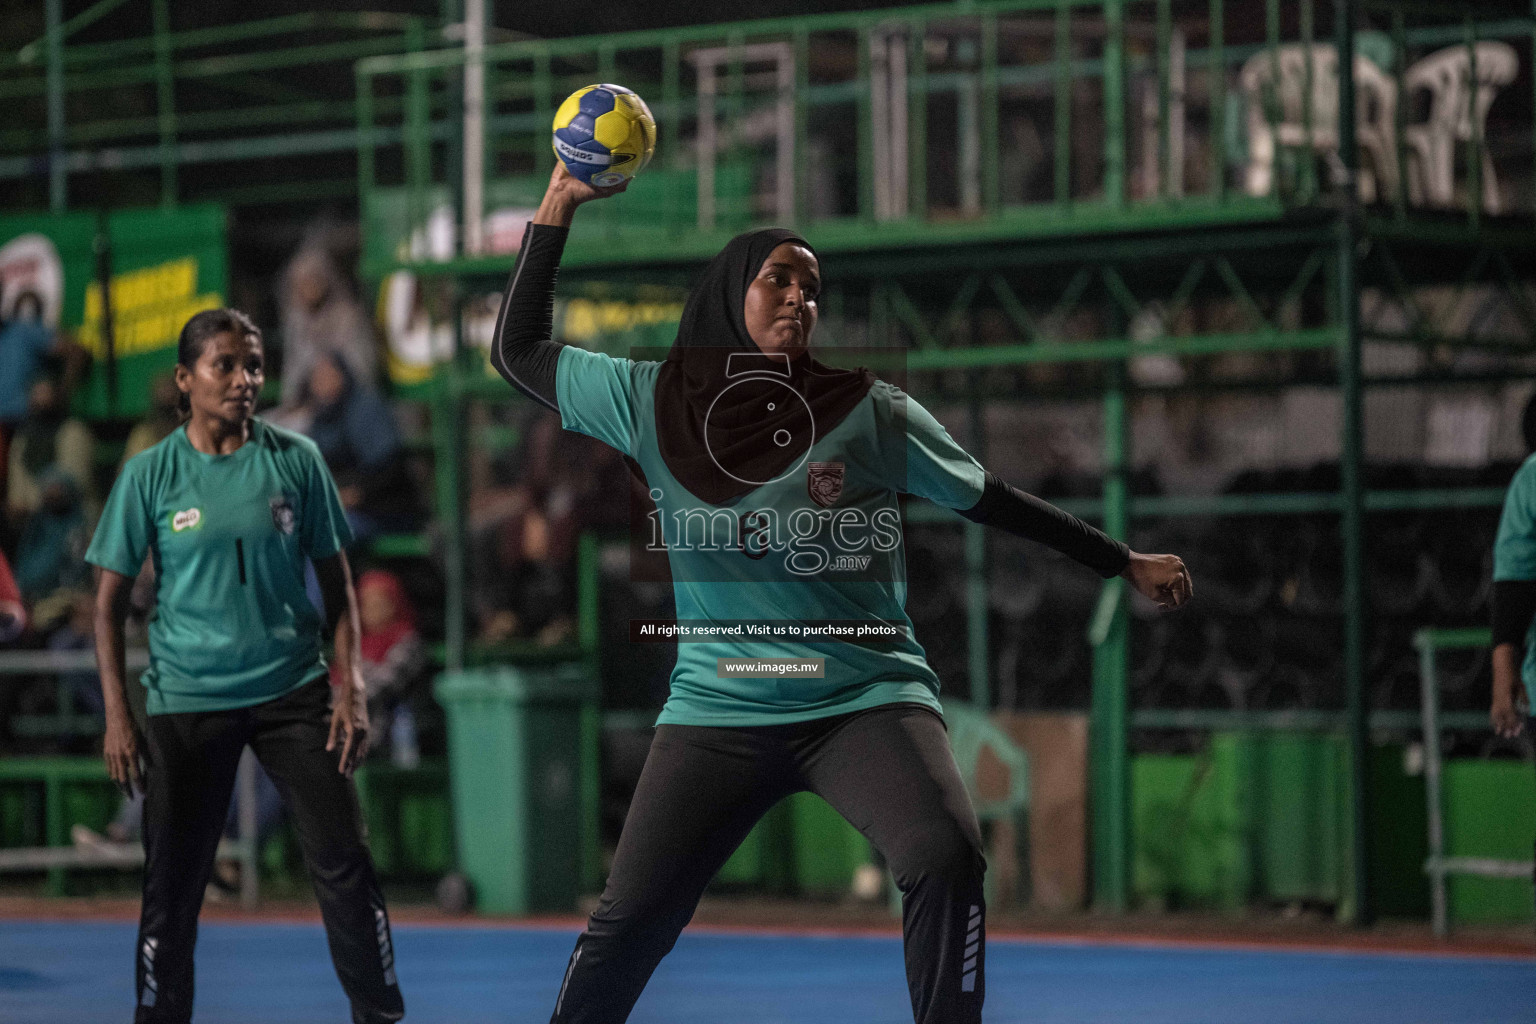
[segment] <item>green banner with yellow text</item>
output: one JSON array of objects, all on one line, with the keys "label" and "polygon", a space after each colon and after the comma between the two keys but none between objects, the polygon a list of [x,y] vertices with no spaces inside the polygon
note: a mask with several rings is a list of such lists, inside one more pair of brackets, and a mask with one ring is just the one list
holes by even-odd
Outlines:
[{"label": "green banner with yellow text", "polygon": [[47,325],[71,333],[92,357],[91,367],[72,403],[75,413],[92,419],[135,417],[145,412],[151,381],[174,367],[176,342],[182,325],[196,312],[223,305],[227,286],[226,214],[223,207],[209,204],[165,209],[116,211],[104,217],[90,212],[0,217],[0,315],[9,316],[19,296],[32,293]]}]

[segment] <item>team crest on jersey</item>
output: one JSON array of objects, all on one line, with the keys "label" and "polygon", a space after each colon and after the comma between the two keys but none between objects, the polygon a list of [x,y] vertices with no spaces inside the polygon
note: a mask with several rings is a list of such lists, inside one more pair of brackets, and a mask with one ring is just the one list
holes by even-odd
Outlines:
[{"label": "team crest on jersey", "polygon": [[282,534],[289,535],[294,533],[296,526],[296,513],[291,499],[287,494],[272,496],[269,500],[269,505],[274,525]]},{"label": "team crest on jersey", "polygon": [[831,507],[841,495],[845,476],[845,464],[841,462],[812,462],[808,465],[807,488],[810,497],[821,507]]},{"label": "team crest on jersey", "polygon": [[171,523],[173,532],[178,533],[191,529],[197,529],[202,523],[202,514],[200,508],[194,507],[190,509],[172,512]]}]

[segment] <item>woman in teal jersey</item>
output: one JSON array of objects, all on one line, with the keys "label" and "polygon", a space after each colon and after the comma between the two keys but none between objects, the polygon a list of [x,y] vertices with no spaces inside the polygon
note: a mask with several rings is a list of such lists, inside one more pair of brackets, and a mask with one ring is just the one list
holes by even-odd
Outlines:
[{"label": "woman in teal jersey", "polygon": [[491,361],[510,384],[560,414],[564,426],[603,440],[625,455],[656,506],[637,526],[640,542],[667,552],[681,629],[678,663],[602,897],[569,961],[552,1018],[559,1024],[621,1023],[689,919],[706,884],[768,807],[794,791],[815,791],[854,824],[885,857],[903,894],[906,969],[917,1024],[976,1024],[984,996],[983,862],[979,830],[945,736],[938,686],[904,609],[906,583],[898,495],[916,494],[977,521],[1048,544],[1108,577],[1122,574],[1138,591],[1171,609],[1191,597],[1190,576],[1177,556],[1136,554],[1092,527],[987,473],[918,402],[867,372],[824,365],[811,352],[821,281],[815,250],[795,232],[772,228],[737,236],[713,259],[690,293],[673,346],[663,361],[619,359],[550,341],[555,276],[576,207],[624,188],[593,189],[558,168],[525,237],[495,332]]},{"label": "woman in teal jersey", "polygon": [[[128,461],[116,481],[85,559],[99,568],[95,636],[107,718],[104,754],[111,776],[126,790],[145,788],[143,834],[146,862],[136,961],[137,1022],[188,1022],[193,1013],[193,953],[200,907],[224,824],[240,754],[248,744],[283,794],[299,837],[319,901],[335,968],[350,1000],[354,1024],[398,1021],[404,1016],[384,901],[373,870],[351,773],[366,753],[368,723],[358,662],[358,611],[344,548],[351,538],[334,484],[313,442],[252,416],[265,371],[261,333],[243,313],[223,308],[193,315],[180,333],[176,379],[189,420],[164,440]],[[128,712],[123,629],[131,583],[148,556],[156,572],[157,606],[149,628],[150,665],[143,677],[148,715],[142,737]],[[313,560],[324,600],[326,622],[304,594],[304,560]],[[330,632],[339,677],[352,682],[332,692],[322,651],[322,629]]]}]

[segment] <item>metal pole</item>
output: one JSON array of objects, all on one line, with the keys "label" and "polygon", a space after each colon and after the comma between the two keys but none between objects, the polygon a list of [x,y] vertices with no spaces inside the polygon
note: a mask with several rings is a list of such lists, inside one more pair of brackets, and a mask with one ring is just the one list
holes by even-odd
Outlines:
[{"label": "metal pole", "polygon": [[67,179],[64,138],[65,90],[63,59],[63,0],[46,0],[47,102],[47,111],[49,150],[49,200],[51,213],[63,213],[67,205]]},{"label": "metal pole", "polygon": [[968,215],[978,215],[982,206],[981,157],[980,91],[975,75],[965,75],[960,81],[956,89],[958,146],[957,173],[957,188],[962,212]]},{"label": "metal pole", "polygon": [[176,207],[178,186],[177,179],[175,110],[174,101],[174,74],[172,66],[172,43],[170,35],[169,0],[154,0],[153,17],[157,94],[157,110],[161,152],[161,206],[168,209]]},{"label": "metal pole", "polygon": [[1303,0],[1300,6],[1300,34],[1304,57],[1301,93],[1301,110],[1304,144],[1302,148],[1298,188],[1301,196],[1310,203],[1317,194],[1317,178],[1313,156],[1316,151],[1316,140],[1314,132],[1315,114],[1313,107],[1313,91],[1316,72],[1316,51],[1314,47],[1314,12],[1311,0]]},{"label": "metal pole", "polygon": [[777,213],[780,223],[789,224],[795,221],[796,116],[794,96],[796,81],[796,64],[794,49],[786,45],[781,48],[776,61],[777,80],[775,189]]},{"label": "metal pole", "polygon": [[1106,26],[1106,36],[1103,54],[1104,150],[1104,192],[1106,203],[1115,208],[1124,206],[1126,199],[1125,164],[1125,119],[1124,0],[1104,0],[1103,9]]},{"label": "metal pole", "polygon": [[1339,194],[1337,234],[1337,285],[1340,379],[1343,404],[1341,459],[1344,625],[1344,680],[1348,715],[1352,811],[1351,877],[1355,904],[1348,916],[1355,925],[1367,925],[1373,918],[1369,871],[1370,856],[1369,811],[1370,804],[1368,759],[1370,743],[1365,687],[1364,638],[1366,608],[1363,586],[1364,501],[1362,477],[1363,413],[1356,263],[1358,232],[1357,148],[1355,115],[1354,48],[1355,0],[1338,0],[1335,7],[1335,32],[1339,61],[1339,152],[1343,179],[1336,183]]},{"label": "metal pole", "polygon": [[[1091,790],[1094,904],[1101,909],[1121,913],[1128,908],[1130,881],[1129,717],[1129,625],[1119,579],[1105,585],[1111,620],[1094,646],[1093,683],[1090,714]],[[1104,532],[1121,541],[1128,538],[1130,504],[1127,474],[1129,441],[1123,363],[1110,363],[1104,399]],[[1102,623],[1095,621],[1095,633]]]},{"label": "metal pole", "polygon": [[919,220],[926,219],[928,203],[927,170],[928,149],[927,144],[927,125],[928,87],[927,82],[926,21],[915,20],[910,23],[910,65],[908,147],[908,195],[907,210]]},{"label": "metal pole", "polygon": [[999,150],[1000,116],[999,103],[998,30],[996,13],[987,12],[982,18],[981,55],[981,75],[979,105],[979,120],[980,206],[989,213],[995,213],[999,203]]},{"label": "metal pole", "polygon": [[1405,138],[1406,114],[1408,106],[1404,71],[1407,51],[1405,20],[1404,13],[1400,7],[1392,10],[1392,23],[1391,32],[1393,51],[1398,56],[1392,65],[1398,100],[1394,106],[1393,141],[1396,168],[1396,184],[1393,197],[1395,219],[1399,222],[1407,221],[1407,152]]},{"label": "metal pole", "polygon": [[[433,125],[437,104],[432,102],[429,92],[423,122],[426,166],[429,185],[441,180],[444,197],[441,201],[429,200],[429,219],[432,210],[444,205],[446,218],[451,227],[452,242],[449,248],[449,256],[455,256],[463,252],[465,241],[462,225],[462,212],[464,208],[463,183],[465,171],[465,140],[462,123],[453,113],[464,109],[464,75],[450,62],[434,70],[433,77],[442,80],[441,108],[446,129],[445,148],[441,179],[435,173]],[[444,14],[443,25],[465,32],[466,28],[466,0],[440,0],[440,8]]]},{"label": "metal pole", "polygon": [[1468,53],[1468,71],[1469,85],[1467,101],[1468,105],[1469,133],[1466,158],[1468,169],[1467,202],[1470,225],[1475,231],[1479,224],[1483,205],[1482,170],[1482,151],[1483,145],[1481,120],[1478,114],[1478,99],[1481,88],[1479,83],[1477,63],[1477,37],[1476,24],[1469,13],[1464,20],[1465,45]]},{"label": "metal pole", "polygon": [[716,67],[712,60],[701,61],[697,69],[697,89],[698,105],[696,141],[697,149],[697,226],[699,231],[708,232],[714,230],[715,214],[715,164],[718,146],[716,138],[715,101],[716,89]]},{"label": "metal pole", "polygon": [[[357,137],[358,201],[364,232],[368,231],[369,202],[375,181],[375,151],[373,141],[374,118],[372,77],[359,68],[355,71],[356,89],[356,110],[358,129]],[[367,263],[367,248],[365,244],[360,259]],[[407,236],[414,225],[407,226]]]},{"label": "metal pole", "polygon": [[794,178],[793,214],[788,223],[801,223],[808,219],[807,195],[810,177],[808,121],[809,67],[809,32],[802,27],[796,29],[793,40],[794,84],[792,95],[793,104],[794,160],[792,169]]},{"label": "metal pole", "polygon": [[1207,54],[1212,128],[1210,135],[1213,186],[1212,191],[1219,200],[1225,200],[1227,171],[1226,156],[1226,65],[1224,49],[1224,0],[1208,0],[1209,36]]},{"label": "metal pole", "polygon": [[858,129],[856,135],[856,152],[858,173],[857,192],[859,219],[866,222],[876,219],[875,200],[875,176],[880,172],[876,158],[871,88],[873,71],[872,52],[874,33],[870,25],[861,26],[858,36],[857,67],[858,82],[857,97]]},{"label": "metal pole", "polygon": [[450,304],[454,321],[455,349],[453,357],[438,370],[436,381],[432,428],[434,442],[439,513],[444,526],[445,644],[445,669],[451,672],[463,670],[466,644],[466,592],[468,578],[463,516],[465,441],[462,375],[461,365],[463,304],[456,288]]},{"label": "metal pole", "polygon": [[486,22],[486,0],[467,0],[464,26],[463,115],[463,251],[465,255],[479,255],[483,248],[485,160],[484,156],[485,74],[484,57]]},{"label": "metal pole", "polygon": [[1280,0],[1266,0],[1266,41],[1269,58],[1269,72],[1262,86],[1262,103],[1269,130],[1270,160],[1268,184],[1265,191],[1267,195],[1279,195],[1281,191],[1280,184],[1283,156],[1278,129],[1279,123],[1283,118],[1280,84],[1281,78],[1279,45],[1280,27]]},{"label": "metal pole", "polygon": [[[431,174],[430,86],[425,71],[414,68],[407,72],[403,142],[406,173],[407,221],[409,233],[421,232],[422,252],[411,252],[412,258],[423,259],[429,258],[428,216],[427,197]],[[426,46],[420,21],[413,21],[407,28],[407,45],[410,52],[418,52]]]},{"label": "metal pole", "polygon": [[109,415],[116,415],[119,401],[119,369],[115,339],[115,299],[112,286],[113,270],[113,258],[109,213],[104,209],[99,211],[97,227],[93,242],[96,260],[95,265],[96,283],[101,295],[100,339],[106,391],[106,404]]},{"label": "metal pole", "polygon": [[1441,863],[1444,853],[1443,807],[1441,792],[1441,775],[1442,769],[1439,739],[1438,687],[1436,673],[1436,646],[1429,636],[1421,634],[1414,639],[1419,648],[1421,683],[1421,711],[1428,834],[1428,871],[1431,889],[1433,931],[1436,936],[1444,936],[1448,930],[1446,876]]},{"label": "metal pole", "polygon": [[890,142],[892,116],[889,103],[891,89],[888,51],[894,48],[891,34],[885,30],[871,31],[869,43],[871,52],[868,86],[870,109],[870,132],[876,170],[872,181],[874,218],[881,221],[892,219],[891,178],[885,171],[894,156]]},{"label": "metal pole", "polygon": [[1156,119],[1157,159],[1149,162],[1155,169],[1156,192],[1160,198],[1166,199],[1173,194],[1172,185],[1174,170],[1172,159],[1171,110],[1172,80],[1170,62],[1172,55],[1172,33],[1171,0],[1158,0],[1156,12],[1157,66],[1156,101]]},{"label": "metal pole", "polygon": [[1055,18],[1054,53],[1055,70],[1054,83],[1053,194],[1056,205],[1065,205],[1071,200],[1071,145],[1073,80],[1072,69],[1071,5],[1064,3],[1057,7]]},{"label": "metal pole", "polygon": [[905,33],[893,28],[888,38],[890,43],[887,50],[890,87],[890,158],[885,172],[889,177],[893,217],[906,217],[910,212],[909,157],[910,142],[909,133],[910,119],[909,106],[908,57],[909,45]]}]

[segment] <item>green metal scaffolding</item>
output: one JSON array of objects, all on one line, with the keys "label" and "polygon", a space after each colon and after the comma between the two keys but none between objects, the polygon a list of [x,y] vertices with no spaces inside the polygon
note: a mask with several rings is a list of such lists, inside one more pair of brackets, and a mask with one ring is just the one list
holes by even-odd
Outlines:
[{"label": "green metal scaffolding", "polygon": [[[1222,0],[1206,4],[1205,47],[1181,46],[1186,78],[1175,90],[1170,56],[1177,27],[1170,0],[1016,0],[897,9],[487,46],[489,176],[517,179],[531,196],[551,167],[547,130],[557,97],[590,80],[618,80],[650,97],[663,134],[655,165],[609,213],[578,226],[567,249],[565,281],[679,279],[742,225],[719,222],[720,195],[704,208],[682,147],[667,139],[705,118],[779,101],[792,105],[793,207],[770,215],[811,229],[829,279],[828,314],[862,299],[872,339],[910,373],[1069,362],[1100,365],[1103,497],[1066,504],[1123,540],[1142,516],[1337,513],[1343,542],[1345,707],[1340,712],[1131,712],[1129,697],[1130,627],[1122,581],[1106,584],[1089,630],[1093,651],[1091,722],[1093,871],[1095,903],[1119,911],[1129,905],[1129,744],[1131,728],[1251,727],[1340,729],[1349,739],[1353,809],[1349,918],[1370,921],[1368,744],[1371,725],[1402,724],[1403,714],[1369,711],[1364,685],[1363,533],[1367,511],[1496,505],[1498,490],[1367,491],[1362,474],[1363,391],[1404,378],[1369,378],[1362,372],[1359,303],[1363,280],[1411,289],[1396,271],[1406,254],[1429,252],[1468,284],[1519,286],[1536,255],[1529,217],[1488,217],[1476,199],[1480,139],[1468,146],[1472,195],[1461,217],[1423,217],[1398,194],[1369,209],[1357,201],[1353,52],[1361,12],[1352,0],[1334,3],[1331,41],[1339,56],[1339,179],[1324,188],[1310,159],[1296,162],[1294,181],[1255,197],[1231,187],[1228,148],[1212,142],[1205,189],[1192,193],[1173,188],[1175,95],[1185,104],[1190,70],[1203,72],[1213,140],[1226,136],[1228,72],[1256,54],[1285,45],[1279,0],[1266,2],[1266,38],[1228,44]],[[1342,405],[1341,486],[1332,493],[1132,497],[1127,360],[1138,357],[1307,351],[1329,353]],[[359,181],[365,226],[380,203],[404,204],[412,222],[454,194],[453,181],[433,172],[455,127],[446,89],[464,66],[464,51],[448,49],[358,61]],[[1044,89],[1058,126],[1051,145],[1049,202],[1007,203],[1000,196],[999,117],[1020,89]],[[1139,307],[1137,270],[1170,260],[1185,270],[1178,286],[1161,294],[1179,306],[1219,288],[1251,313],[1247,330],[1131,338],[1125,326]],[[813,216],[808,135],[840,107],[853,111],[857,199],[849,211]],[[877,153],[891,151],[874,129],[872,95],[899,47],[906,55],[907,195],[877,203]],[[440,260],[409,259],[396,238],[374,238],[365,246],[364,273],[374,278],[398,271],[498,291],[512,256],[457,252]],[[961,104],[959,146],[975,146],[980,159],[974,186],[946,216],[935,209],[930,151],[937,102]],[[1530,16],[1478,22],[1431,12],[1410,32],[1401,5],[1377,4],[1397,47],[1454,44],[1501,35],[1529,41],[1536,23]],[[1105,338],[1071,339],[1055,334],[1020,278],[1058,272],[1057,310],[1073,307],[1090,288],[1101,288],[1114,312]],[[984,534],[965,524],[971,694],[988,702]],[[1153,80],[1155,152],[1139,156],[1152,188],[1132,188],[1130,81]],[[955,334],[978,295],[1006,312],[1019,341],[965,346]],[[1087,93],[1102,125],[1098,180],[1085,188],[1072,130]],[[787,95],[763,88],[748,53],[758,43],[788,44],[795,86]],[[1298,326],[1264,315],[1254,290],[1295,298],[1321,296],[1327,315]],[[689,96],[690,54],[724,47],[724,98]],[[1403,336],[1372,338],[1418,345],[1501,345],[1486,338],[1445,335],[1417,322]],[[444,369],[449,395],[485,379],[473,355]],[[1045,40],[1050,57],[1020,60],[1020,33]],[[1314,4],[1300,7],[1299,41],[1314,43]],[[838,77],[811,60],[832,51],[853,71]],[[381,156],[398,142],[400,173],[381,175]],[[948,302],[914,297],[937,277]],[[381,114],[382,100],[404,96],[397,120]],[[950,521],[944,512],[915,509],[914,521]],[[740,141],[707,158],[727,162]]]}]

